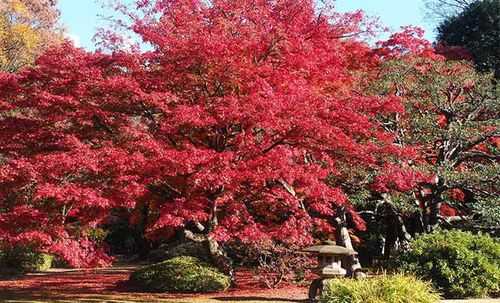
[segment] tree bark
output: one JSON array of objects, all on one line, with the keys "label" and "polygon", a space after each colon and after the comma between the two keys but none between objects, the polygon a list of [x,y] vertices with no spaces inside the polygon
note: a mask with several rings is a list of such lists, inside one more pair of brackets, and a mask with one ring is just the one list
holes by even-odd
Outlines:
[{"label": "tree bark", "polygon": [[440,224],[440,211],[442,204],[442,193],[446,190],[446,186],[443,177],[436,176],[435,182],[431,183],[424,184],[424,188],[430,190],[430,194],[424,194],[425,191],[422,191],[422,216],[424,228],[424,233],[430,233],[434,231]]},{"label": "tree bark", "polygon": [[430,205],[428,206],[429,210],[429,217],[428,221],[427,232],[433,232],[438,226],[439,228],[440,218],[440,210],[442,203],[441,198],[437,195],[431,198]]},{"label": "tree bark", "polygon": [[201,242],[205,243],[212,262],[219,270],[225,274],[229,275],[232,281],[234,282],[234,270],[232,261],[227,255],[224,249],[219,244],[209,233],[214,230],[218,224],[217,211],[217,207],[214,201],[211,211],[211,218],[208,223],[208,228],[205,228],[200,222],[195,222],[195,226],[199,229],[201,233],[196,234],[191,231],[187,230],[184,231],[185,238],[197,242]]},{"label": "tree bark", "polygon": [[196,234],[189,230],[184,230],[184,234],[185,238],[192,241],[201,243],[205,243],[212,262],[221,272],[230,276],[233,281],[234,278],[234,273],[232,261],[227,255],[224,250],[213,237],[207,234]]},{"label": "tree bark", "polygon": [[[337,216],[335,220],[336,224],[336,244],[347,248],[351,250],[354,250],[350,236],[347,227],[347,223],[346,212],[345,207],[337,207]],[[366,276],[361,270],[361,265],[357,256],[358,255],[351,255],[344,258],[343,262],[344,261],[348,276],[359,278]]]},{"label": "tree bark", "polygon": [[376,212],[378,217],[381,217],[383,225],[383,230],[385,241],[383,251],[383,255],[386,260],[390,258],[392,253],[397,250],[408,246],[409,242],[412,238],[407,230],[403,219],[393,204],[389,195],[383,195],[383,201],[379,204],[378,204]]},{"label": "tree bark", "polygon": [[233,282],[234,280],[234,269],[232,261],[227,255],[224,249],[220,246],[218,242],[210,236],[207,236],[207,244],[209,252],[211,256],[211,259],[214,265],[222,272],[230,277]]}]

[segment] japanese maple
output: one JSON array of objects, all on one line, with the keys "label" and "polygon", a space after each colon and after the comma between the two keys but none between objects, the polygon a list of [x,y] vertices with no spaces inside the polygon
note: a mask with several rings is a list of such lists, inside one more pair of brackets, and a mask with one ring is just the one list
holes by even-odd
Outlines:
[{"label": "japanese maple", "polygon": [[[21,241],[35,242],[41,250],[56,253],[76,266],[90,266],[102,259],[102,251],[89,245],[87,238],[89,229],[103,222],[113,209],[128,209],[132,214],[132,222],[143,222],[147,234],[152,238],[165,238],[182,229],[193,238],[202,235],[218,243],[236,240],[242,242],[276,241],[291,245],[307,245],[316,237],[333,232],[338,206],[346,209],[360,230],[363,224],[342,188],[330,180],[347,178],[348,171],[391,172],[377,183],[380,188],[409,186],[400,179],[406,177],[403,160],[414,155],[411,150],[394,145],[394,136],[381,126],[380,117],[401,113],[403,108],[398,97],[372,95],[358,91],[372,67],[379,65],[379,57],[356,35],[364,30],[365,22],[361,13],[341,14],[313,6],[315,2],[302,0],[264,1],[141,1],[136,2],[141,18],[134,18],[132,28],[152,49],[146,52],[90,53],[67,44],[50,51],[38,59],[36,67],[19,74],[1,74],[0,79],[0,151],[3,163],[0,169],[0,242],[4,245],[15,245]],[[62,251],[66,243],[72,243],[72,254]]]}]

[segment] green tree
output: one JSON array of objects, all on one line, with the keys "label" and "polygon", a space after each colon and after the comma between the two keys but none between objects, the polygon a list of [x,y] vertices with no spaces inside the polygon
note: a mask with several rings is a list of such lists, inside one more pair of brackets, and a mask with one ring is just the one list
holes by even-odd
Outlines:
[{"label": "green tree", "polygon": [[447,18],[437,27],[438,35],[437,40],[447,46],[458,46],[463,47],[469,51],[473,57],[477,67],[481,71],[494,71],[497,79],[500,78],[500,1],[496,0],[483,0],[476,1],[465,7],[463,11]]},{"label": "green tree", "polygon": [[478,0],[425,0],[424,5],[426,10],[426,14],[430,19],[435,20],[441,21],[447,19],[456,14],[462,11],[469,6],[469,5]]},{"label": "green tree", "polygon": [[[421,158],[416,160],[414,166],[435,177],[433,181],[422,185],[418,198],[423,206],[422,217],[424,231],[431,231],[442,222],[452,223],[455,219],[463,223],[463,218],[473,226],[483,224],[499,225],[498,216],[494,217],[499,209],[500,167],[499,163],[498,140],[500,133],[500,85],[494,82],[491,75],[478,73],[469,63],[438,60],[423,57],[399,59],[388,61],[383,71],[384,76],[380,88],[384,94],[395,93],[403,99],[406,109],[406,114],[386,123],[393,128],[399,144],[416,146],[420,150]],[[444,202],[459,210],[461,216],[441,217],[440,211]]]}]

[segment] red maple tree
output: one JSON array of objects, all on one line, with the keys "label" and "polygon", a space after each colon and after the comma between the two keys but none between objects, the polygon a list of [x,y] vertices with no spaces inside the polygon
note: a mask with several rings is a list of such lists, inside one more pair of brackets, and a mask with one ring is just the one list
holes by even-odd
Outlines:
[{"label": "red maple tree", "polygon": [[133,29],[153,50],[145,52],[90,53],[67,44],[48,52],[39,59],[35,67],[16,74],[0,74],[0,155],[0,244],[11,245],[28,242],[42,250],[58,254],[75,266],[95,266],[107,261],[103,252],[87,240],[88,230],[104,221],[112,209],[136,210],[134,217],[146,216],[146,233],[152,237],[168,237],[178,230],[203,234],[218,242],[237,240],[242,242],[277,241],[288,244],[303,245],[311,243],[316,235],[333,230],[337,206],[345,206],[359,229],[364,226],[342,189],[328,183],[331,178],[341,179],[347,171],[361,169],[372,172],[391,172],[377,185],[382,188],[409,184],[397,179],[412,177],[398,163],[414,154],[394,144],[394,136],[380,127],[380,117],[403,111],[399,98],[370,95],[359,91],[360,84],[368,81],[374,67],[379,64],[380,56],[357,36],[366,26],[362,13],[340,14],[314,7],[314,1],[297,0],[267,1],[191,1],[142,1],[136,2],[142,17],[134,20]]}]

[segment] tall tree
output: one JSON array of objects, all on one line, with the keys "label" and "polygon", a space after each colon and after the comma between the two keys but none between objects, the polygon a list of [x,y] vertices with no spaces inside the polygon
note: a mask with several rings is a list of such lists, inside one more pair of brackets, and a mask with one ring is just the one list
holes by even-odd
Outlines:
[{"label": "tall tree", "polygon": [[435,20],[440,21],[447,19],[459,13],[467,8],[471,4],[478,0],[425,0],[424,3],[426,11],[428,17]]},{"label": "tall tree", "polygon": [[0,4],[0,70],[10,72],[15,71],[22,67],[32,64],[37,56],[56,42],[62,40],[61,32],[57,25],[59,14],[56,8],[56,0],[3,0]]},{"label": "tall tree", "polygon": [[482,0],[473,2],[469,5],[460,13],[447,18],[437,27],[438,33],[437,41],[447,46],[462,47],[469,51],[473,58],[479,70],[484,71],[490,71],[495,73],[496,78],[500,78],[500,41],[500,2],[496,0]]},{"label": "tall tree", "polygon": [[[500,100],[500,89],[490,75],[483,75],[475,71],[472,65],[466,62],[447,61],[432,50],[427,43],[422,43],[420,50],[388,55],[380,73],[383,77],[377,89],[383,94],[394,94],[401,97],[406,109],[405,114],[387,122],[387,126],[395,131],[398,144],[418,146],[422,157],[415,160],[415,165],[433,176],[434,181],[423,183],[419,197],[424,231],[430,231],[446,219],[439,216],[445,202],[457,209],[460,216],[471,221],[482,218],[474,215],[477,209],[488,208],[497,212],[500,204],[498,188],[500,189],[498,141],[500,134],[499,124]],[[406,46],[394,49],[408,49]],[[398,42],[395,38],[391,43]]]},{"label": "tall tree", "polygon": [[6,156],[5,164],[0,167],[0,240],[11,245],[25,239],[45,239],[40,248],[72,258],[60,250],[64,243],[85,237],[87,229],[105,219],[110,209],[124,209],[132,213],[132,219],[144,225],[149,237],[168,238],[181,231],[189,238],[208,240],[216,263],[224,258],[219,245],[234,240],[244,244],[271,242],[302,246],[332,234],[337,225],[336,216],[349,217],[355,228],[363,229],[364,225],[341,187],[331,182],[356,169],[387,176],[378,181],[378,186],[411,186],[417,178],[400,163],[413,156],[413,149],[395,146],[392,134],[383,129],[378,118],[403,111],[399,98],[358,93],[356,89],[366,78],[367,70],[378,64],[368,44],[358,40],[353,33],[361,32],[364,20],[361,13],[343,14],[324,10],[319,12],[312,0],[250,1],[170,1],[138,1],[137,6],[143,10],[132,28],[152,47],[152,51],[143,53],[90,54],[67,45],[49,52],[38,60],[38,66],[19,75],[2,75],[0,99],[5,110],[0,121],[1,152]]}]

